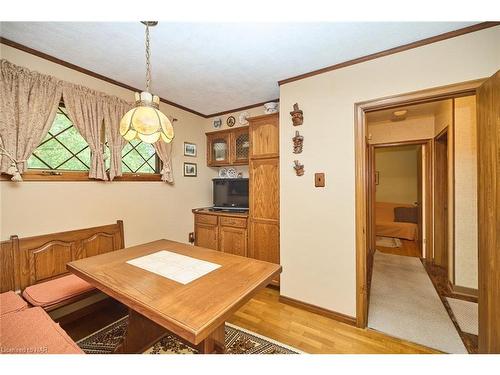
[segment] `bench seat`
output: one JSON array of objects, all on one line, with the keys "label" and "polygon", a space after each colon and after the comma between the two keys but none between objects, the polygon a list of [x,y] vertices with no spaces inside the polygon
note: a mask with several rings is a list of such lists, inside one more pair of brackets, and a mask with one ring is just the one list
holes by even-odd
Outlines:
[{"label": "bench seat", "polygon": [[8,291],[0,294],[0,315],[3,315],[14,312],[17,312],[27,308],[29,304],[13,291]]},{"label": "bench seat", "polygon": [[75,275],[71,274],[27,287],[22,294],[25,299],[32,305],[41,307],[45,309],[50,309],[50,307],[96,289],[93,286]]},{"label": "bench seat", "polygon": [[83,352],[77,345],[58,324],[54,323],[46,312],[41,307],[34,307],[0,316],[0,353],[9,354],[83,354]]}]

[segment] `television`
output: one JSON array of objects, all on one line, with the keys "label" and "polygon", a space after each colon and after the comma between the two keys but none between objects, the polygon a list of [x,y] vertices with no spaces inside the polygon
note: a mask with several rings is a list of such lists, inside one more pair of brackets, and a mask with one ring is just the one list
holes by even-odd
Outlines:
[{"label": "television", "polygon": [[249,180],[246,178],[215,178],[213,181],[213,208],[223,210],[248,210],[249,204]]}]

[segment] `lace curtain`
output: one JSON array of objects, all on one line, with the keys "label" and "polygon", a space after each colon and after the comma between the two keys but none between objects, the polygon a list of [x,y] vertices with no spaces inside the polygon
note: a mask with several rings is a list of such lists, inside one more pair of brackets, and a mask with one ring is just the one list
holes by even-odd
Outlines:
[{"label": "lace curtain", "polygon": [[[55,117],[61,97],[62,88],[59,80],[49,76],[27,70],[2,59],[0,63],[0,135],[2,147],[17,161],[17,167],[20,173],[27,171],[27,160],[49,131]],[[6,172],[11,162],[5,155],[0,161],[0,172]]]}]

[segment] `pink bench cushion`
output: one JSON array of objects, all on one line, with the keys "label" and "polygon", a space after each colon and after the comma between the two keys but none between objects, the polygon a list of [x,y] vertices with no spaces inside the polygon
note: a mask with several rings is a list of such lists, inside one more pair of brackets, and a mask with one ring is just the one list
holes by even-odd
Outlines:
[{"label": "pink bench cushion", "polygon": [[0,316],[0,352],[5,354],[9,353],[14,354],[84,354],[76,344],[58,324],[54,323],[46,312],[41,307],[33,307],[17,312]]},{"label": "pink bench cushion", "polygon": [[38,306],[46,308],[86,292],[91,291],[94,287],[77,276],[71,274],[66,276],[47,281],[27,287],[23,292],[23,296],[28,302],[34,306]]},{"label": "pink bench cushion", "polygon": [[14,291],[9,291],[0,294],[0,315],[8,314],[9,313],[20,311],[28,307],[27,303],[18,295]]}]

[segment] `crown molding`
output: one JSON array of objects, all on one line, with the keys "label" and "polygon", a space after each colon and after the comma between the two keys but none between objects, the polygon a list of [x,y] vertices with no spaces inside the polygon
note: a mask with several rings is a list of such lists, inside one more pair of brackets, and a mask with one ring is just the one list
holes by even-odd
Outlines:
[{"label": "crown molding", "polygon": [[484,22],[473,25],[427,38],[414,42],[389,49],[354,59],[343,62],[306,73],[305,73],[278,81],[278,85],[282,85],[299,80],[321,74],[331,71],[350,66],[397,53],[405,51],[441,41],[470,33],[493,27],[500,25],[500,22]]},{"label": "crown molding", "polygon": [[[278,85],[281,85],[313,76],[378,58],[448,39],[488,28],[494,27],[500,25],[500,22],[484,22],[474,25],[428,38],[358,58],[333,65],[313,71],[292,77],[278,81]],[[16,42],[0,36],[0,43],[22,51],[93,77],[126,89],[136,92],[143,91],[139,89],[74,64]],[[253,104],[220,112],[209,114],[205,114],[171,101],[164,98],[160,97],[160,101],[164,103],[204,118],[210,118],[261,106],[266,103],[271,101],[275,101],[279,102],[279,98]]]},{"label": "crown molding", "polygon": [[[37,50],[0,36],[0,43],[33,55],[52,62],[61,65],[65,67],[93,77],[115,85],[135,92],[141,92],[142,90],[131,86],[95,72],[74,64]],[[164,103],[194,114],[204,118],[208,117],[207,116],[197,111],[160,97],[160,101]]]},{"label": "crown molding", "polygon": [[277,99],[273,99],[258,103],[257,103],[250,105],[229,110],[224,111],[211,114],[205,116],[208,118],[219,116],[248,109],[262,106],[266,103],[271,102],[279,102],[279,98],[275,98]]}]

